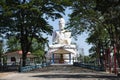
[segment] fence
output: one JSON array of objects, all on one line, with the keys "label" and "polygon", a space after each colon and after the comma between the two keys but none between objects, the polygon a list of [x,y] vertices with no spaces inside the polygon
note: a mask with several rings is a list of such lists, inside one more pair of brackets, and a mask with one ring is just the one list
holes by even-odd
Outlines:
[{"label": "fence", "polygon": [[0,66],[0,71],[4,72],[5,70],[5,72],[8,71],[17,71],[18,69],[18,65],[4,65]]},{"label": "fence", "polygon": [[41,64],[33,65],[22,67],[20,65],[19,70],[19,72],[25,72],[30,71],[36,69],[45,67],[50,65],[50,63],[43,63]]},{"label": "fence", "polygon": [[92,69],[98,71],[104,71],[105,70],[104,67],[92,65],[85,63],[74,62],[73,65],[76,66],[85,68],[90,69]]}]

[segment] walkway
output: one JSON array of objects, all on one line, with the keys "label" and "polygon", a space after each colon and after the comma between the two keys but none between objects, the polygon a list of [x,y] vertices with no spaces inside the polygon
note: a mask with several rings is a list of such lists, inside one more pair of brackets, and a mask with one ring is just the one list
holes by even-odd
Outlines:
[{"label": "walkway", "polygon": [[11,73],[8,75],[4,76],[0,76],[0,80],[120,80],[120,77],[116,77],[114,74],[110,74],[103,72],[99,72],[91,70],[78,67],[75,67],[71,65],[51,65],[51,66],[40,69],[39,69],[25,73],[16,73],[18,72]]}]

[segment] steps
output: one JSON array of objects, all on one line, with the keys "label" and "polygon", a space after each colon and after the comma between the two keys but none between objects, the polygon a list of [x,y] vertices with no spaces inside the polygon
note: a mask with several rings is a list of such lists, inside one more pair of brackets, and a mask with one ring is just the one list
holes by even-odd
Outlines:
[{"label": "steps", "polygon": [[46,72],[50,73],[48,72],[53,73],[79,73],[88,72],[86,73],[93,72],[97,72],[92,70],[79,67],[76,67],[72,65],[60,64],[62,65],[58,64],[53,64],[55,65],[50,65],[50,66],[37,69],[36,69],[32,71],[29,72],[33,72],[37,73],[35,72],[41,73]]}]

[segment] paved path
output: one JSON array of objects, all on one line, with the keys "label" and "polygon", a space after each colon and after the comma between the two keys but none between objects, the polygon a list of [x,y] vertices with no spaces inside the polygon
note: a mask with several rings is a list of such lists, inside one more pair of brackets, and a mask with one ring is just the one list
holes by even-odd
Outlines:
[{"label": "paved path", "polygon": [[84,69],[79,67],[69,66],[71,65],[67,66],[61,66],[59,65],[55,66],[56,65],[48,67],[41,69],[39,69],[25,73],[19,73],[15,72],[5,76],[0,77],[0,80],[120,80],[120,77],[116,77],[114,74],[110,74],[103,72],[99,72],[87,69]]}]

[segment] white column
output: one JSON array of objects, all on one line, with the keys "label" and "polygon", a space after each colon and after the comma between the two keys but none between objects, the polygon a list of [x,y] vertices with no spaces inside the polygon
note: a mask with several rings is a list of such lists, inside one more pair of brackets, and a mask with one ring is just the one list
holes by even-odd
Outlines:
[{"label": "white column", "polygon": [[71,65],[71,53],[69,53],[69,62]]},{"label": "white column", "polygon": [[52,55],[52,64],[54,64],[54,52]]}]

